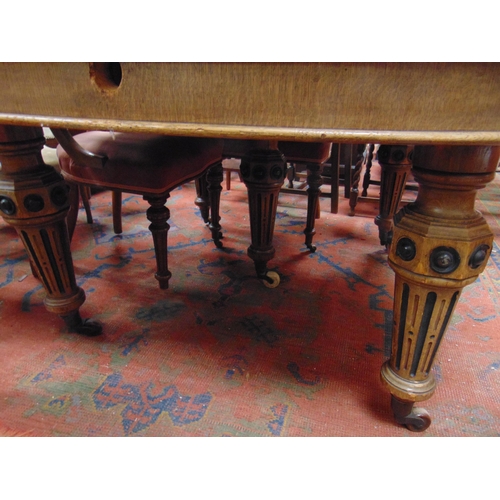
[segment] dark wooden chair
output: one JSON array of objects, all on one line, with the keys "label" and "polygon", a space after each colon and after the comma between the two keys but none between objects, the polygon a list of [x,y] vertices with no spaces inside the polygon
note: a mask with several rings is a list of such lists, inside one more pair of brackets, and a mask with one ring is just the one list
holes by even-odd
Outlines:
[{"label": "dark wooden chair", "polygon": [[[332,143],[302,143],[290,141],[278,141],[277,148],[285,157],[287,162],[306,165],[307,173],[307,191],[295,190],[307,195],[308,199],[306,227],[304,231],[306,245],[313,253],[316,249],[312,242],[315,231],[315,220],[318,216],[320,189],[322,182],[321,171],[323,163],[331,156]],[[199,207],[205,222],[210,226],[214,239],[221,246],[220,239],[216,235],[220,229],[218,223],[218,203],[217,196],[221,197],[219,185],[222,181],[222,172],[218,173],[211,169],[206,176],[197,179],[197,199],[196,203]],[[258,149],[265,149],[270,147],[270,141],[264,140],[224,140],[223,157],[227,159],[242,159],[248,151]],[[338,197],[338,184],[332,186],[332,197]],[[234,164],[228,171],[229,175],[233,171],[239,172],[239,168]],[[230,177],[226,177],[226,187],[230,189]],[[217,212],[216,216],[209,213],[214,207]]]},{"label": "dark wooden chair", "polygon": [[[50,128],[43,127],[43,130],[46,142],[42,150],[42,156],[45,164],[51,166],[60,172],[60,167],[57,155],[57,150],[58,142]],[[80,198],[86,214],[87,223],[92,224],[93,220],[90,203],[91,191],[90,186],[80,185],[78,187],[78,194]],[[77,212],[71,210],[69,217],[75,219],[71,225],[70,240],[72,237],[72,232],[76,223]],[[122,231],[117,225],[115,231],[118,235]],[[80,131],[74,131],[74,134],[82,132]]]},{"label": "dark wooden chair", "polygon": [[[413,179],[411,173],[413,146],[385,145],[378,146],[373,144],[357,145],[356,162],[352,174],[352,182],[349,201],[350,209],[349,215],[354,216],[356,207],[359,200],[376,201],[379,205],[379,213],[374,220],[379,229],[379,238],[382,245],[387,246],[391,243],[392,235],[393,218],[399,208],[410,201],[414,200],[418,185]],[[369,195],[369,186],[378,186],[378,194]],[[359,195],[359,185],[361,181],[361,174],[364,169],[361,195]],[[375,165],[378,170],[377,174],[372,179],[372,170]],[[405,192],[413,193],[406,199],[402,199]]]},{"label": "dark wooden chair", "polygon": [[[146,214],[151,224],[149,228],[152,232],[156,257],[157,269],[155,276],[161,289],[167,289],[171,274],[168,268],[167,249],[168,220],[170,216],[170,212],[166,205],[170,191],[182,184],[194,179],[222,161],[222,140],[212,139],[174,137],[152,134],[115,133],[99,131],[76,134],[72,139],[61,141],[57,149],[58,160],[61,172],[70,185],[73,192],[71,197],[73,205],[70,210],[74,216],[68,216],[68,230],[72,235],[79,205],[78,186],[95,186],[109,189],[114,193],[113,207],[114,223],[119,220],[120,224],[115,230],[121,231],[121,192],[142,195],[150,206]],[[85,157],[80,154],[82,151],[90,158],[102,160],[102,165],[94,161],[94,166],[88,166]]]},{"label": "dark wooden chair", "polygon": [[[330,200],[330,213],[334,214],[338,213],[339,207],[340,183],[344,183],[347,194],[350,187],[349,181],[350,179],[351,159],[349,155],[351,145],[334,143],[331,146],[330,157],[323,162],[320,171],[322,186],[329,185],[331,189],[327,190],[320,189],[319,196],[329,198]],[[281,192],[285,192],[303,194],[308,194],[303,190],[308,187],[307,180],[307,164],[298,161],[289,163],[287,173],[287,183]],[[319,207],[318,203],[318,212],[316,218],[320,218]],[[350,196],[346,194],[347,199]]]}]

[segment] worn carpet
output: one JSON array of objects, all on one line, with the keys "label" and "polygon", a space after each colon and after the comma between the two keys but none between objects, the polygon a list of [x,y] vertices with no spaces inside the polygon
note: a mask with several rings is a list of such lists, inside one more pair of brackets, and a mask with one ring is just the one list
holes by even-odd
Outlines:
[{"label": "worn carpet", "polygon": [[269,267],[281,274],[281,285],[270,290],[255,278],[253,262],[245,255],[250,239],[245,186],[234,179],[232,189],[222,194],[223,249],[216,249],[194,203],[195,191],[192,182],[174,191],[170,199],[169,265],[173,274],[168,291],[160,291],[154,278],[154,255],[142,198],[123,196],[123,235],[112,233],[110,194],[105,192],[92,196],[94,224],[87,224],[82,210],[72,245],[77,281],[88,297],[80,312],[104,323],[104,335],[92,339],[67,333],[61,320],[44,309],[42,285],[32,276],[24,249],[14,230],[0,219],[0,424],[4,435],[59,436],[500,436],[500,413],[500,181],[499,177],[481,193],[477,206],[485,214],[497,240],[485,274],[464,291],[434,368],[438,386],[434,397],[420,405],[430,412],[433,423],[426,432],[417,435],[394,423],[390,407],[390,397],[379,382],[379,369],[389,353],[394,278],[373,222],[377,206],[369,201],[359,202],[356,217],[347,217],[347,200],[341,199],[339,215],[329,214],[329,200],[323,197],[321,218],[317,220],[316,253],[312,254],[305,247],[302,233],[306,215],[306,196],[281,194],[274,241],[277,252]]}]

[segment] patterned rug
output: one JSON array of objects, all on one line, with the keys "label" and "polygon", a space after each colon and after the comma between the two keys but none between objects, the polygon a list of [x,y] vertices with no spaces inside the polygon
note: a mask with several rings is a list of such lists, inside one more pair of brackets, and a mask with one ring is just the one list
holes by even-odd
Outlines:
[{"label": "patterned rug", "polygon": [[270,290],[255,278],[253,262],[245,255],[249,242],[249,221],[245,187],[235,178],[230,191],[222,191],[223,249],[216,249],[194,203],[195,191],[192,182],[174,191],[170,199],[169,265],[173,274],[168,291],[160,291],[154,278],[154,255],[145,212],[146,204],[139,196],[123,196],[123,235],[112,232],[110,194],[105,192],[92,196],[93,224],[87,224],[82,210],[72,245],[77,281],[88,297],[80,312],[104,323],[104,335],[91,339],[67,333],[60,319],[44,309],[42,286],[31,274],[25,252],[14,230],[0,219],[0,422],[4,435],[65,436],[500,436],[500,251],[500,178],[481,193],[478,204],[496,235],[495,248],[485,273],[464,291],[434,368],[438,386],[432,399],[420,404],[430,412],[433,423],[425,433],[415,434],[393,422],[389,395],[379,383],[379,369],[389,353],[394,278],[373,222],[378,207],[369,201],[359,202],[356,217],[347,217],[347,201],[342,197],[338,216],[329,213],[329,199],[322,198],[321,218],[317,220],[316,253],[311,254],[304,245],[306,196],[281,194],[274,241],[277,252],[269,267],[281,274],[281,285]]}]

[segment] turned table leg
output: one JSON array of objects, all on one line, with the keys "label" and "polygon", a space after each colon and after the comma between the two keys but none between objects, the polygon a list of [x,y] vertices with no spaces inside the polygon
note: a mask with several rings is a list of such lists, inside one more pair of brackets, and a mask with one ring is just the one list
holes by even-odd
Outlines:
[{"label": "turned table leg", "polygon": [[392,407],[396,421],[407,426],[410,430],[423,431],[430,425],[430,418],[426,411],[413,407],[415,403],[432,397],[436,385],[431,369],[463,287],[474,282],[485,267],[492,248],[493,236],[484,218],[474,208],[476,192],[493,179],[500,152],[500,147],[415,146],[413,158],[413,173],[419,185],[417,199],[397,213],[394,219],[393,239],[389,251],[389,262],[395,273],[394,318],[391,357],[381,368],[381,380],[392,396]]},{"label": "turned table leg", "polygon": [[279,274],[267,270],[267,262],[275,256],[275,250],[272,244],[275,222],[279,192],[284,180],[286,169],[286,160],[279,150],[273,149],[255,149],[246,154],[241,161],[240,171],[248,192],[251,232],[251,244],[247,251],[248,255],[254,262],[258,278],[262,279],[266,286],[273,287],[279,285]]},{"label": "turned table leg", "polygon": [[397,211],[403,195],[408,176],[411,170],[411,164],[413,152],[413,146],[399,146],[381,145],[378,154],[378,160],[381,167],[381,175],[379,213],[375,219],[375,223],[379,229],[379,237],[381,245],[387,246],[391,243],[393,222],[394,215]]},{"label": "turned table leg", "polygon": [[70,331],[90,336],[99,335],[102,331],[101,325],[93,320],[82,320],[78,310],[85,300],[85,293],[76,283],[66,222],[65,218],[69,207],[68,186],[53,168],[44,164],[40,153],[45,141],[41,127],[26,127],[0,126],[0,159],[2,167],[0,171],[0,211],[5,221],[15,227],[29,256],[31,265],[46,291],[45,305],[48,310],[57,314],[64,320]]}]

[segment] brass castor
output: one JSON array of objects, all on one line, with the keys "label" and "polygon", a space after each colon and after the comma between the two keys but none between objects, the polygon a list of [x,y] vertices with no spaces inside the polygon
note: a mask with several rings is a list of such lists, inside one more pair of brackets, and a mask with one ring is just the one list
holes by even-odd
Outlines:
[{"label": "brass castor", "polygon": [[429,413],[423,408],[414,407],[414,403],[400,400],[392,395],[391,404],[396,422],[406,427],[413,432],[422,432],[428,429],[431,423],[431,419]]},{"label": "brass castor", "polygon": [[280,282],[280,278],[279,274],[273,271],[267,271],[265,275],[261,278],[264,284],[267,288],[275,288],[278,286]]}]

